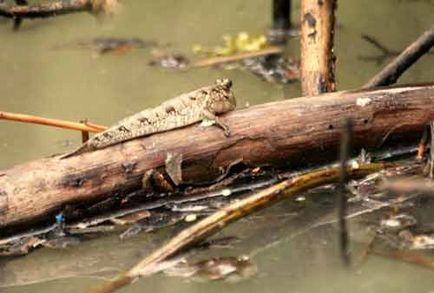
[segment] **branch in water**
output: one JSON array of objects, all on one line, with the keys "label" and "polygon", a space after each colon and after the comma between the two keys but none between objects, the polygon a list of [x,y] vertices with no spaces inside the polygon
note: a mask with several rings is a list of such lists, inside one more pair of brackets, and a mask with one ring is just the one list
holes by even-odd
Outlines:
[{"label": "branch in water", "polygon": [[0,16],[16,19],[27,18],[43,18],[50,17],[72,13],[85,11],[90,12],[96,15],[112,15],[117,11],[118,5],[118,0],[72,0],[68,1],[62,1],[30,5],[16,5],[12,6],[4,5],[0,5]]}]

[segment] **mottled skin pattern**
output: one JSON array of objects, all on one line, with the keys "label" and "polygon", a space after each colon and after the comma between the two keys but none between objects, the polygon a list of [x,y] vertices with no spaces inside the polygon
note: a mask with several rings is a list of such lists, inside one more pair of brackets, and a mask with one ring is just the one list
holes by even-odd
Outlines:
[{"label": "mottled skin pattern", "polygon": [[64,158],[89,151],[96,150],[133,139],[190,125],[206,119],[214,121],[216,125],[222,128],[226,136],[230,136],[230,129],[215,116],[235,109],[236,105],[235,98],[231,90],[232,82],[228,79],[220,79],[215,81],[215,85],[204,87],[178,96],[163,103],[155,108],[147,109],[126,118],[120,121],[116,124],[103,132],[97,134],[78,149],[61,157]]}]

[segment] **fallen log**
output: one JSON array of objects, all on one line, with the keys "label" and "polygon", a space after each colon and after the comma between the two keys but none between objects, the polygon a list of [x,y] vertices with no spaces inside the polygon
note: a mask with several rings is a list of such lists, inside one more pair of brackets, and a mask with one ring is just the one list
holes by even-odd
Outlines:
[{"label": "fallen log", "polygon": [[168,153],[182,154],[182,175],[184,181],[212,180],[224,173],[234,162],[240,161],[249,166],[270,165],[295,167],[335,159],[343,117],[351,117],[354,124],[354,148],[376,148],[389,143],[417,138],[426,123],[434,118],[434,84],[422,86],[408,86],[360,91],[336,92],[313,97],[305,97],[259,105],[231,112],[221,117],[233,131],[231,137],[225,137],[222,131],[214,127],[203,128],[196,124],[188,127],[137,139],[100,150],[62,159],[58,156],[28,162],[0,171],[0,231],[15,225],[28,224],[52,216],[68,204],[83,203],[101,200],[126,191],[141,188],[142,175],[148,170],[164,167],[166,157]]}]

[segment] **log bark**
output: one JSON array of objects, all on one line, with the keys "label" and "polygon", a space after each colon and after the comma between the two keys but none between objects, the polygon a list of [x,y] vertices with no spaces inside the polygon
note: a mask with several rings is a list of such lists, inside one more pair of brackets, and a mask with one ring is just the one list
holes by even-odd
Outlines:
[{"label": "log bark", "polygon": [[297,167],[336,158],[343,117],[350,117],[354,124],[354,148],[376,148],[385,144],[419,137],[426,122],[434,119],[434,84],[422,86],[409,86],[361,91],[338,92],[269,103],[234,111],[220,117],[232,129],[232,136],[226,137],[218,127],[203,128],[196,124],[188,127],[137,139],[100,150],[65,159],[58,156],[28,162],[0,171],[0,231],[12,225],[30,223],[51,216],[67,204],[82,203],[105,199],[117,193],[140,188],[142,175],[148,170],[163,167],[168,152],[182,154],[183,161],[182,166],[183,179],[188,182],[214,179],[220,175],[237,160],[251,166],[266,165]]},{"label": "log bark", "polygon": [[334,75],[335,65],[335,57],[333,51],[333,47],[334,29],[336,0],[302,0],[301,4],[301,80],[302,96],[308,96],[317,95],[326,92],[331,92],[335,91],[335,79]]}]

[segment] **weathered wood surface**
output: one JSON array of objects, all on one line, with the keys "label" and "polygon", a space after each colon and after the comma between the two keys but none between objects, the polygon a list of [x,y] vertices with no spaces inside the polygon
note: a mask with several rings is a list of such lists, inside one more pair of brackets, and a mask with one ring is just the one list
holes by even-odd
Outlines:
[{"label": "weathered wood surface", "polygon": [[346,116],[351,117],[354,123],[354,141],[356,146],[369,148],[378,147],[392,141],[417,138],[424,125],[434,118],[434,85],[408,86],[359,92],[337,92],[314,97],[305,97],[259,105],[235,111],[221,117],[231,127],[232,135],[226,138],[222,131],[214,127],[203,128],[196,124],[188,127],[130,141],[100,150],[61,160],[59,156],[28,162],[0,171],[0,229],[15,224],[27,223],[56,212],[67,204],[107,198],[117,192],[140,187],[142,174],[147,170],[164,166],[167,153],[181,153],[183,157],[183,179],[187,181],[194,180],[207,180],[218,177],[232,162],[239,160],[248,165],[274,164],[278,165],[301,166],[320,160],[334,160],[336,157],[342,119]]},{"label": "weathered wood surface", "polygon": [[316,95],[326,92],[331,92],[335,91],[335,59],[333,47],[334,45],[334,28],[335,18],[336,0],[324,0],[320,1],[314,0],[302,0],[300,12],[301,14],[301,34],[300,38],[301,50],[300,70],[301,74],[301,87],[303,96]]}]

